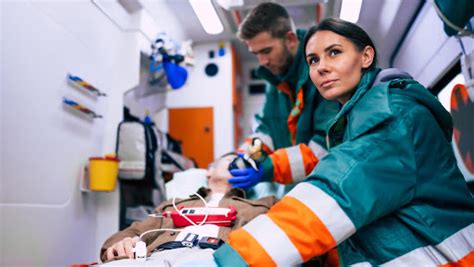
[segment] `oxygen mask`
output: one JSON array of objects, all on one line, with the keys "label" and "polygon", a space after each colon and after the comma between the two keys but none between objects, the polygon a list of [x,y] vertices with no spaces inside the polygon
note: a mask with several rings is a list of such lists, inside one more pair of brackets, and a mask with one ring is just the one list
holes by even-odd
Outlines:
[{"label": "oxygen mask", "polygon": [[254,138],[250,147],[248,151],[244,154],[240,154],[230,163],[229,167],[229,171],[235,169],[241,169],[250,168],[250,167],[258,171],[258,165],[257,163],[261,160],[262,154],[262,145],[263,145],[262,141],[258,138]]}]

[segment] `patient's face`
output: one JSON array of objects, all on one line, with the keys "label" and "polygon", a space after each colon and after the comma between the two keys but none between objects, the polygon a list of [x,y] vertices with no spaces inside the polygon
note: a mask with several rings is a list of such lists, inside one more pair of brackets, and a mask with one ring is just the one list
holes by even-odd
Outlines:
[{"label": "patient's face", "polygon": [[213,165],[209,168],[207,173],[208,179],[208,184],[209,188],[213,191],[219,191],[225,193],[229,191],[231,187],[228,179],[232,177],[228,169],[229,165],[236,156],[237,155],[227,155],[215,161]]}]

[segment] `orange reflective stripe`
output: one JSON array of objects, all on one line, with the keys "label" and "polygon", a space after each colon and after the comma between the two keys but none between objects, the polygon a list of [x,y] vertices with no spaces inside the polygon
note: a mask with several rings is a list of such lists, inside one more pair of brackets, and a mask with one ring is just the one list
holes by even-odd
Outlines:
[{"label": "orange reflective stripe", "polygon": [[279,149],[269,156],[272,161],[273,165],[273,181],[283,184],[291,184],[293,180],[292,179],[290,165],[287,152],[285,149]]},{"label": "orange reflective stripe", "polygon": [[302,112],[304,105],[303,93],[303,89],[301,88],[300,88],[297,95],[297,99],[292,110],[291,111],[287,120],[288,128],[290,132],[291,136],[291,141],[294,146],[296,143],[296,135],[297,123],[298,119]]},{"label": "orange reflective stripe", "polygon": [[440,266],[445,267],[470,267],[474,266],[474,251],[472,251],[469,253],[461,259],[459,261],[445,264]]},{"label": "orange reflective stripe", "polygon": [[286,94],[290,97],[291,102],[294,106],[291,111],[288,117],[287,122],[288,127],[291,137],[291,141],[294,146],[296,143],[296,135],[297,123],[299,116],[300,116],[304,106],[303,88],[299,88],[295,102],[292,91],[288,84],[289,83],[283,82],[276,86],[277,88],[278,89]]},{"label": "orange reflective stripe", "polygon": [[291,113],[290,115],[287,122],[289,131],[291,136],[291,142],[293,146],[296,142],[296,138],[297,122],[297,118],[292,116],[291,117]]},{"label": "orange reflective stripe", "polygon": [[279,90],[288,95],[291,101],[291,103],[294,103],[293,95],[291,89],[288,84],[289,83],[283,82],[276,86]]},{"label": "orange reflective stripe", "polygon": [[304,262],[316,256],[322,255],[336,246],[336,242],[326,227],[322,222],[308,207],[298,200],[290,196],[286,196],[279,202],[273,206],[267,214],[271,218],[273,222],[281,228],[292,242],[299,252]]},{"label": "orange reflective stripe", "polygon": [[275,262],[272,259],[265,250],[245,229],[242,228],[237,230],[230,233],[228,238],[228,242],[239,254],[245,261],[245,262],[251,266],[276,266]]},{"label": "orange reflective stripe", "polygon": [[338,251],[337,247],[335,248],[330,250],[327,254],[327,256],[324,263],[324,267],[336,267],[341,266],[339,259]]},{"label": "orange reflective stripe", "polygon": [[319,159],[315,156],[313,152],[308,146],[304,144],[300,144],[299,147],[300,148],[303,160],[303,164],[304,166],[306,176],[309,175],[319,161]]}]

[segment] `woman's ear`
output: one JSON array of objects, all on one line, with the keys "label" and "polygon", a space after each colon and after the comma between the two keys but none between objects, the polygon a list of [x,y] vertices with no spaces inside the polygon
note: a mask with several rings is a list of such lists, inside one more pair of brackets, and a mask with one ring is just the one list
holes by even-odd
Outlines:
[{"label": "woman's ear", "polygon": [[374,58],[375,52],[373,47],[371,46],[366,46],[362,52],[362,68],[366,69],[367,68],[371,65],[374,60]]}]

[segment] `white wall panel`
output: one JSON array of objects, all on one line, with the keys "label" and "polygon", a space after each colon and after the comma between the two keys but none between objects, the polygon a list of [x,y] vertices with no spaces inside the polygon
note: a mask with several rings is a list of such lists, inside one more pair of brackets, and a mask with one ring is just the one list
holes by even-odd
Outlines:
[{"label": "white wall panel", "polygon": [[[73,263],[97,261],[98,247],[105,237],[117,229],[117,207],[116,194],[83,194],[79,192],[79,173],[88,157],[102,155],[115,149],[115,129],[122,116],[122,93],[138,82],[138,34],[121,32],[89,1],[1,1],[1,89],[0,110],[1,149],[0,236],[0,266],[66,266]],[[69,96],[97,110],[105,118],[96,120],[85,119],[71,112],[61,104],[63,96]],[[77,75],[107,93],[108,97],[96,99],[67,84],[67,73]]]},{"label": "white wall panel", "polygon": [[441,77],[453,63],[457,58],[460,52],[459,45],[455,44],[456,40],[452,37],[448,37],[444,31],[442,22],[431,5],[431,3],[426,3],[419,14],[401,47],[394,60],[394,67],[399,68],[408,72],[416,79],[425,86],[429,87]]}]

